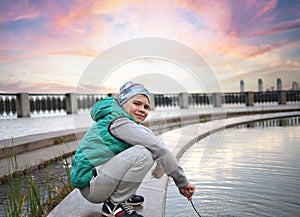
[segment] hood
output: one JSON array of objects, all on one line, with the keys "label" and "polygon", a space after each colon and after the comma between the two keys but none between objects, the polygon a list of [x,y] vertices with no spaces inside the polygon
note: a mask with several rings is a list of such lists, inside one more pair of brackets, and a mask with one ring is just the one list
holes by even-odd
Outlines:
[{"label": "hood", "polygon": [[115,98],[111,97],[108,97],[96,102],[93,106],[90,112],[91,116],[94,121],[98,121],[98,120],[103,118],[107,115],[110,114],[114,117],[124,116],[129,118],[134,121],[133,117],[130,116],[119,104]]}]

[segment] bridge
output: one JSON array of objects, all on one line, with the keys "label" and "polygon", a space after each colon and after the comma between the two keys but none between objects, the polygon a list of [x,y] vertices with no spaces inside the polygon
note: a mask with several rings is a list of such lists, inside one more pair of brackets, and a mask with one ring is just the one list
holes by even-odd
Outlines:
[{"label": "bridge", "polygon": [[[178,108],[182,109],[194,107],[206,107],[247,106],[276,105],[282,105],[300,102],[300,90],[281,90],[279,91],[257,92],[202,93],[187,93],[153,94],[151,96],[151,110],[168,109]],[[0,118],[2,119],[20,117],[51,116],[55,115],[76,114],[89,109],[95,102],[108,96],[113,96],[117,97],[118,94],[79,94],[75,93],[61,94],[40,94],[20,93],[16,94],[12,93],[0,93]]]}]

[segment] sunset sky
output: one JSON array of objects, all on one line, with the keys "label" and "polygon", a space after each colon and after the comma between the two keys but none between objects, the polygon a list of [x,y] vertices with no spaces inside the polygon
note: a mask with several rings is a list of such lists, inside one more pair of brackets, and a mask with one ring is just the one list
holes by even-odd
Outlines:
[{"label": "sunset sky", "polygon": [[[292,0],[174,0],[128,1],[100,0],[0,0],[0,92],[58,93],[75,92],[76,88],[89,64],[97,57],[110,48],[127,41],[147,37],[170,39],[186,46],[198,53],[212,69],[218,81],[221,88],[224,92],[239,91],[240,80],[245,80],[245,91],[257,91],[257,81],[260,77],[264,83],[264,90],[276,85],[276,78],[282,78],[283,89],[290,89],[293,81],[300,82],[300,0]],[[116,91],[120,85],[129,79],[140,76],[140,81],[150,85],[151,91],[155,91],[155,86],[149,84],[163,82],[168,84],[168,79],[174,79],[190,91],[198,91],[197,87],[192,85],[193,79],[185,69],[169,61],[146,58],[127,62],[105,78],[101,91]],[[171,84],[163,91],[168,92],[181,91]],[[215,89],[204,89],[209,92]]]}]

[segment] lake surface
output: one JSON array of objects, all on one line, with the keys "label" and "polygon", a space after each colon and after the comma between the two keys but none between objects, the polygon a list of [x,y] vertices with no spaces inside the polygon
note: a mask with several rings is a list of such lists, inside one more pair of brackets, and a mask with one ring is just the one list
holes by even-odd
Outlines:
[{"label": "lake surface", "polygon": [[[196,185],[196,192],[193,198],[193,202],[202,217],[209,216],[225,216],[274,217],[278,216],[283,217],[300,216],[300,125],[288,126],[278,126],[266,127],[265,124],[256,124],[256,127],[244,127],[228,129],[223,132],[216,133],[202,140],[195,144],[184,153],[180,160],[180,164],[184,169],[190,181]],[[171,181],[168,188],[167,198],[166,213],[166,217],[188,217],[197,216],[191,205],[192,204],[179,194],[178,190],[173,181]],[[299,118],[295,120],[299,124]]]}]

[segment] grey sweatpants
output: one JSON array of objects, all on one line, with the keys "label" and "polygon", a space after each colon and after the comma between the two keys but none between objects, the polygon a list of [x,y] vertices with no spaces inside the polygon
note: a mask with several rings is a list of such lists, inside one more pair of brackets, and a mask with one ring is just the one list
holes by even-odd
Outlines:
[{"label": "grey sweatpants", "polygon": [[96,168],[97,172],[97,176],[92,178],[90,182],[90,186],[84,188],[80,190],[81,194],[89,201],[93,203],[100,203],[105,202],[108,198],[112,203],[118,204],[126,200],[132,196],[137,190],[148,171],[150,170],[153,165],[154,161],[150,152],[150,151],[143,146],[139,145],[135,145],[117,155],[104,164]]}]

